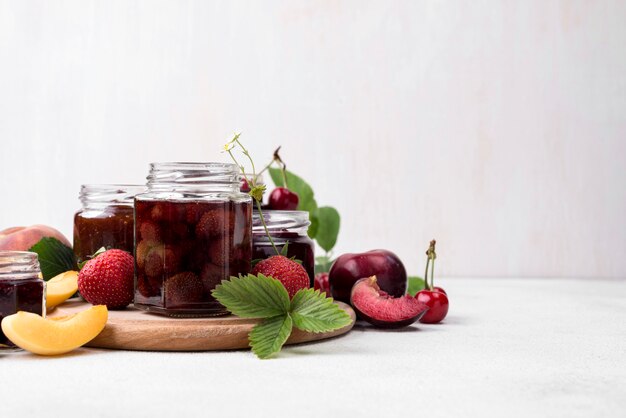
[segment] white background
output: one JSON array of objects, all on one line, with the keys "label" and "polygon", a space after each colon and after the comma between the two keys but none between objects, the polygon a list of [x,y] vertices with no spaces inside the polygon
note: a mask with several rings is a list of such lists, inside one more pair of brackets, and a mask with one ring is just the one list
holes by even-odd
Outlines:
[{"label": "white background", "polygon": [[0,229],[13,225],[43,223],[55,226],[70,236],[80,183],[143,182],[150,161],[185,160],[226,160],[218,151],[234,130],[239,130],[260,165],[280,143],[288,166],[313,184],[319,203],[337,207],[344,218],[337,253],[382,247],[398,252],[411,273],[422,273],[427,242],[435,236],[439,242],[438,272],[447,276],[551,276],[626,277],[626,188],[623,184],[626,160],[626,2],[532,1],[342,1],[236,1],[0,1]]}]

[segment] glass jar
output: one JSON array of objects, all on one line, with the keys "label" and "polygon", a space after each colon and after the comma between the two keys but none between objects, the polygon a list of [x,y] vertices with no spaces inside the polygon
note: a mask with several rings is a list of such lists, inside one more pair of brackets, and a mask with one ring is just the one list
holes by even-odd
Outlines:
[{"label": "glass jar", "polygon": [[[23,311],[45,316],[45,285],[40,276],[40,267],[36,253],[20,251],[0,251],[0,323],[4,317]],[[15,345],[5,336],[0,327],[0,350],[16,350]]]},{"label": "glass jar", "polygon": [[233,164],[215,163],[152,163],[148,178],[148,192],[135,197],[135,257],[136,261],[135,306],[142,309],[172,316],[209,316],[227,314],[226,309],[211,296],[211,290],[225,278],[249,273],[251,267],[252,241],[252,199],[238,190],[240,186],[237,166]]},{"label": "glass jar", "polygon": [[126,185],[106,184],[104,185],[82,185],[79,197],[82,203],[82,208],[74,215],[74,251],[79,262],[84,261],[102,247],[107,249],[116,248],[132,253],[134,246],[134,225],[133,202],[134,196],[145,191],[145,185]]},{"label": "glass jar", "polygon": [[[310,224],[308,211],[293,211],[271,210],[264,209],[263,212],[265,222],[272,238],[279,252],[288,242],[287,256],[302,261],[303,266],[309,275],[311,287],[313,287],[315,262],[314,251],[314,243],[307,235],[308,228]],[[253,213],[253,259],[264,259],[277,254],[268,238],[265,230],[261,222],[260,214],[256,209]]]}]

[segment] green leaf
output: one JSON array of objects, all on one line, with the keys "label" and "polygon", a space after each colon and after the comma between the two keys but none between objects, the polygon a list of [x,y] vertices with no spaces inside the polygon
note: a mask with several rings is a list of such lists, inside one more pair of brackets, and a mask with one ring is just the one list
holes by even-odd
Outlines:
[{"label": "green leaf", "polygon": [[415,276],[412,276],[408,277],[408,284],[407,293],[411,295],[411,296],[415,296],[419,291],[423,290],[425,286],[425,282],[424,281],[421,277]]},{"label": "green leaf", "polygon": [[70,270],[77,270],[76,258],[72,249],[53,237],[44,237],[28,250],[37,253],[43,278],[47,281],[57,275]]},{"label": "green leaf", "polygon": [[78,264],[78,269],[81,270],[90,260],[95,258],[102,253],[107,251],[107,250],[104,246],[100,248],[92,255],[87,256],[87,259],[79,263]]},{"label": "green leaf", "polygon": [[345,327],[351,323],[351,317],[335,303],[332,298],[328,298],[318,290],[310,289],[300,289],[294,296],[291,303],[291,315],[295,326],[301,330],[314,333],[327,332]]},{"label": "green leaf", "polygon": [[212,290],[212,295],[233,314],[245,318],[268,318],[285,314],[289,311],[290,302],[288,293],[282,283],[276,279],[259,274],[258,276],[250,275],[238,277],[231,277],[230,280],[224,280]]},{"label": "green leaf", "polygon": [[[287,178],[288,188],[292,191],[298,194],[299,202],[297,210],[313,212],[317,207],[317,202],[315,201],[313,189],[309,184],[300,177],[287,170],[285,174]],[[284,187],[282,170],[277,168],[269,168],[269,172],[273,182],[278,187]]]},{"label": "green leaf", "polygon": [[289,242],[287,241],[280,251],[280,255],[287,257],[288,252],[288,248]]},{"label": "green leaf", "polygon": [[249,335],[249,344],[255,354],[261,359],[265,359],[280,351],[282,347],[289,337],[291,333],[293,325],[292,319],[288,313],[265,319],[261,323],[254,326]]},{"label": "green leaf", "polygon": [[323,207],[319,207],[315,212],[315,217],[318,219],[319,223],[316,233],[315,238],[319,245],[327,252],[331,250],[336,244],[340,226],[340,216],[337,210],[332,207],[325,206]]}]

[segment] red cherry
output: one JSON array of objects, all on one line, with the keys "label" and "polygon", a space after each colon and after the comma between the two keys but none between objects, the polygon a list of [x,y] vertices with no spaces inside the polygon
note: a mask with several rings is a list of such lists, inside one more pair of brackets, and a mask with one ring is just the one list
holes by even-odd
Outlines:
[{"label": "red cherry", "polygon": [[420,320],[421,323],[425,323],[432,324],[441,322],[447,315],[449,307],[449,301],[447,295],[438,291],[422,290],[415,296],[419,301],[427,305],[429,309],[426,313]]},{"label": "red cherry", "polygon": [[276,210],[296,210],[299,202],[299,198],[297,194],[284,187],[278,187],[272,191],[269,197],[269,205],[271,209]]},{"label": "red cherry", "polygon": [[314,282],[314,288],[315,290],[319,290],[324,293],[329,297],[331,296],[329,285],[329,275],[327,272],[323,272],[315,275]]},{"label": "red cherry", "polygon": [[432,289],[432,291],[434,291],[442,293],[447,295],[447,293],[443,288],[436,286],[435,285]]},{"label": "red cherry", "polygon": [[240,192],[245,193],[251,192],[250,191],[251,189],[249,185],[247,180],[245,178],[241,178],[240,183]]}]

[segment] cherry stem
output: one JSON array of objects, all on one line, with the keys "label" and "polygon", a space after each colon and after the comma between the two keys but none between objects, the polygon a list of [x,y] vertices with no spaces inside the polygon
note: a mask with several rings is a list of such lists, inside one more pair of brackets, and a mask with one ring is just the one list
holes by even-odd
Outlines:
[{"label": "cherry stem", "polygon": [[[427,258],[426,269],[424,277],[425,286],[425,290],[432,290],[434,287],[434,268],[436,256],[435,247],[436,241],[432,239],[426,252]],[[430,268],[430,285],[428,279],[429,273],[429,266]]]}]

